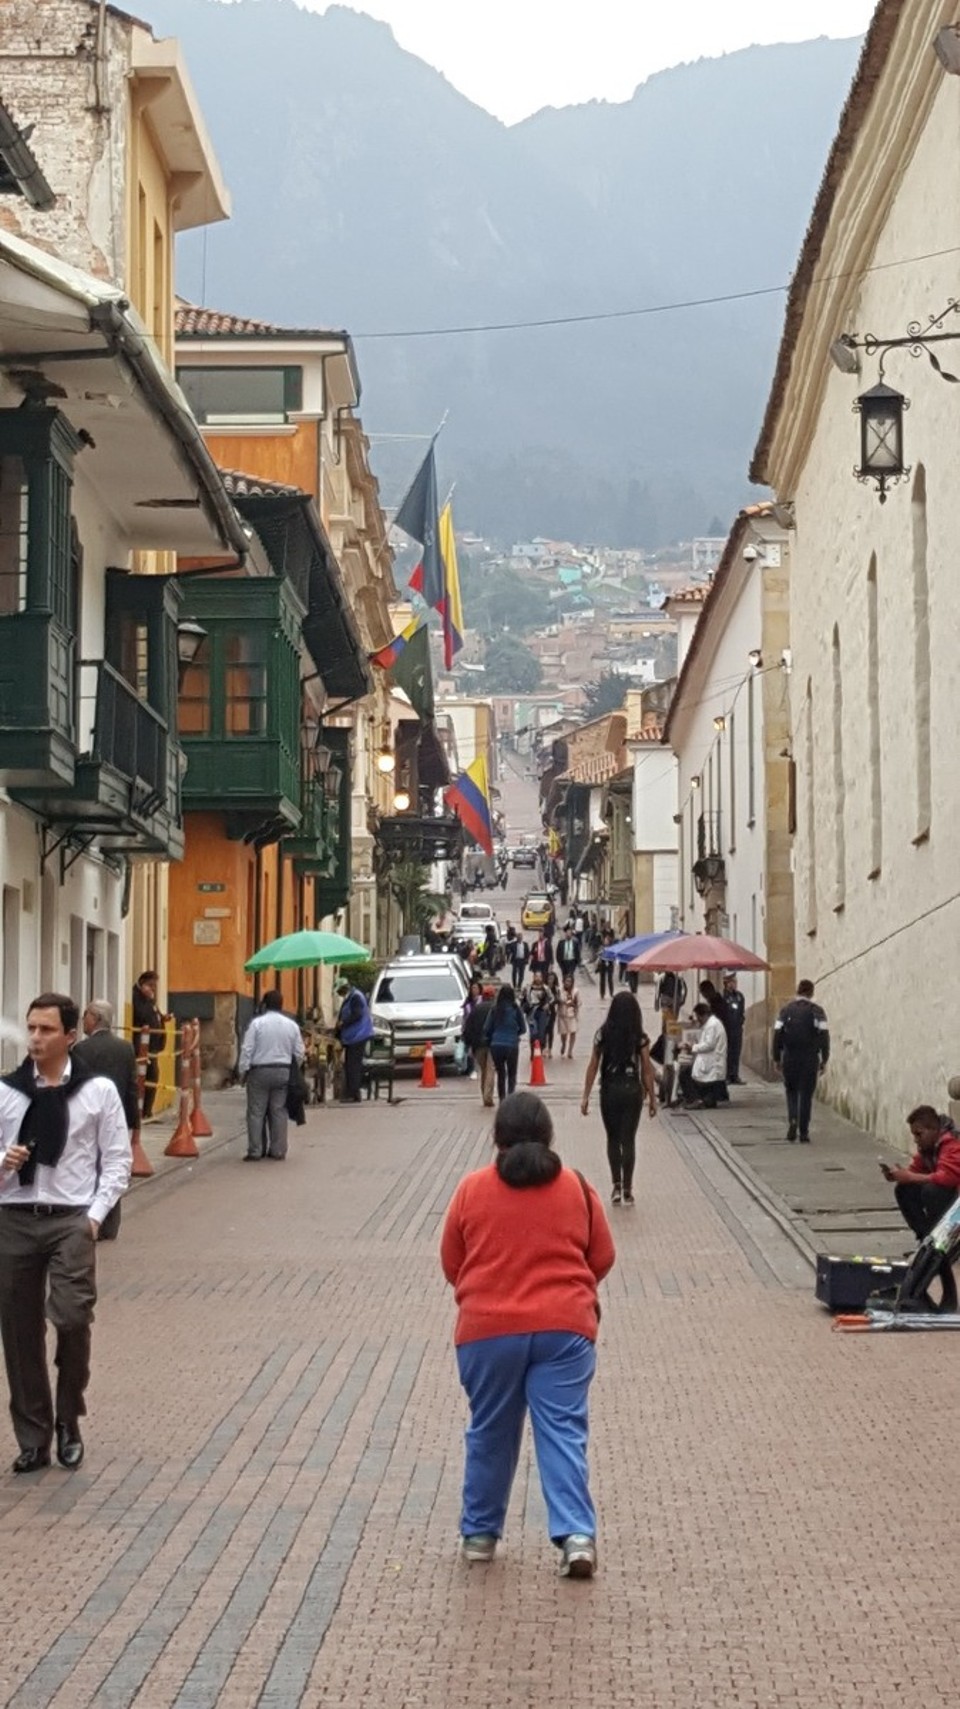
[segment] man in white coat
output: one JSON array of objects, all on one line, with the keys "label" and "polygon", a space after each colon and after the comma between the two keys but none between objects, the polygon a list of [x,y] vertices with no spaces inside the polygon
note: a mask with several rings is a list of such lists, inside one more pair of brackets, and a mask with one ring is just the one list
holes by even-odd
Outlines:
[{"label": "man in white coat", "polygon": [[692,1045],[690,1059],[685,1062],[681,1061],[679,1075],[681,1095],[690,1108],[715,1108],[726,1078],[727,1064],[727,1035],[722,1023],[705,1003],[698,1003],[694,1009],[694,1016],[700,1028],[699,1036]]}]

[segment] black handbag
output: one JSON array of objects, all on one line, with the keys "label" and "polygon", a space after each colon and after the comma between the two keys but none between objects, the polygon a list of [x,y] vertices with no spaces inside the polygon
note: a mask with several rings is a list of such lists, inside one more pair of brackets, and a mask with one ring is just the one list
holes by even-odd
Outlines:
[{"label": "black handbag", "polygon": [[300,1065],[294,1058],[290,1066],[286,1099],[286,1108],[288,1117],[296,1126],[305,1125],[306,1119],[306,1106],[309,1094],[309,1090]]}]

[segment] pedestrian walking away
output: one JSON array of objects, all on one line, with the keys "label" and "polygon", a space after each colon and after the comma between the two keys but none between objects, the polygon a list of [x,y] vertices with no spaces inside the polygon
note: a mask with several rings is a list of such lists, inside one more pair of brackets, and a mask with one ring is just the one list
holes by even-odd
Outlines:
[{"label": "pedestrian walking away", "polygon": [[745,1084],[740,1077],[740,1063],[744,1031],[746,1002],[744,995],[739,991],[736,973],[727,971],[724,975],[722,997],[726,1004],[729,1017],[727,1080],[730,1085],[740,1085]]},{"label": "pedestrian walking away", "polygon": [[812,1105],[818,1078],[826,1068],[831,1050],[827,1017],[821,1006],[813,1001],[815,988],[811,981],[803,980],[798,984],[796,997],[781,1009],[774,1028],[772,1053],[774,1065],[782,1075],[786,1098],[788,1120],[787,1141],[809,1143]]},{"label": "pedestrian walking away", "polygon": [[[94,1074],[72,1053],[80,1017],[75,1001],[62,993],[47,993],[36,997],[27,1014],[28,1057],[0,1082],[0,1324],[14,1431],[20,1450],[12,1469],[22,1475],[49,1466],[54,1435],[58,1461],[67,1470],[79,1468],[85,1454],[78,1421],[86,1414],[85,1394],[90,1375],[91,1329],[96,1298],[96,1244],[104,1219],[130,1183],[131,1151],[127,1120],[117,1088],[106,1076]],[[52,1394],[45,1347],[46,1319],[56,1331],[56,1393]]]},{"label": "pedestrian walking away", "polygon": [[960,1134],[951,1119],[927,1105],[914,1109],[906,1119],[917,1150],[906,1167],[881,1162],[880,1167],[886,1179],[895,1184],[895,1198],[904,1220],[921,1242],[932,1230],[955,1201],[960,1190]]},{"label": "pedestrian walking away", "polygon": [[585,1077],[581,1106],[582,1116],[587,1117],[592,1089],[599,1072],[601,1115],[605,1130],[614,1204],[634,1205],[633,1187],[636,1153],[636,1136],[645,1097],[652,1118],[657,1112],[656,1085],[640,1008],[630,991],[622,991],[613,998],[605,1021],[596,1034]]},{"label": "pedestrian walking away", "polygon": [[597,964],[599,977],[599,991],[601,999],[613,996],[614,976],[614,962],[603,953],[610,948],[615,941],[614,933],[610,927],[606,927],[601,936],[600,952]]},{"label": "pedestrian walking away", "polygon": [[[120,1097],[130,1136],[140,1125],[138,1070],[136,1056],[132,1043],[114,1034],[114,1009],[107,999],[93,999],[84,1010],[81,1022],[84,1035],[74,1046],[73,1055],[91,1074],[104,1076],[114,1084]],[[100,1229],[99,1240],[114,1240],[119,1233],[122,1201],[118,1199],[104,1219]]]},{"label": "pedestrian walking away", "polygon": [[293,1063],[302,1066],[305,1054],[303,1037],[297,1022],[282,1013],[282,993],[274,988],[264,995],[261,1014],[250,1022],[242,1043],[239,1062],[239,1074],[246,1087],[247,1109],[247,1148],[244,1161],[258,1160],[265,1155],[274,1160],[286,1159],[288,1144],[288,1122],[287,1101]]},{"label": "pedestrian walking away", "polygon": [[479,1001],[466,1012],[462,1027],[462,1041],[475,1062],[482,1103],[488,1107],[493,1106],[496,1075],[491,1049],[486,1036],[486,1025],[494,1009],[495,989],[491,984],[483,987]]},{"label": "pedestrian walking away", "polygon": [[[344,975],[337,980],[334,989],[340,1001],[340,1007],[334,1031],[344,1050],[344,1083],[343,1102],[360,1102],[362,1092],[363,1064],[367,1043],[375,1033],[366,997]],[[472,960],[476,959],[475,946],[471,946]]]},{"label": "pedestrian walking away", "polygon": [[580,999],[572,976],[567,976],[564,980],[557,1006],[557,1023],[560,1039],[560,1055],[573,1059],[574,1049],[578,1028],[580,1008]]},{"label": "pedestrian walking away", "polygon": [[595,1368],[599,1310],[597,1288],[616,1260],[613,1241],[599,1198],[583,1177],[563,1166],[554,1149],[549,1111],[535,1095],[521,1091],[500,1103],[494,1126],[495,1162],[462,1180],[447,1211],[441,1242],[441,1268],[454,1290],[458,1310],[455,1341],[460,1380],[469,1400],[461,1522],[462,1552],[469,1563],[490,1562],[502,1536],[528,1410],[551,1542],[561,1551],[560,1576],[590,1579],[596,1568],[596,1518],[588,1476],[588,1395]]},{"label": "pedestrian walking away", "polygon": [[516,1089],[520,1038],[527,1032],[527,1023],[512,986],[500,986],[493,1007],[485,1023],[484,1034],[490,1049],[496,1075],[498,1099],[502,1100]]},{"label": "pedestrian walking away", "polygon": [[136,1047],[139,1052],[141,1032],[145,1029],[149,1032],[148,1048],[143,1100],[143,1120],[149,1120],[152,1116],[159,1083],[159,1056],[165,1047],[166,1037],[166,1021],[173,1017],[165,1016],[157,1005],[158,976],[155,971],[147,970],[140,974],[132,993],[132,1012]]},{"label": "pedestrian walking away", "polygon": [[518,935],[512,959],[512,982],[515,990],[521,989],[523,984],[530,955],[530,945],[522,936]]}]

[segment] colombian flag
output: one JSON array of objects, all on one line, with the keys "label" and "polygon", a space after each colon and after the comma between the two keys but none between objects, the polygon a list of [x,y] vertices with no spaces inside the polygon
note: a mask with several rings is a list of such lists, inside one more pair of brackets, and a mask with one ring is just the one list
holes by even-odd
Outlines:
[{"label": "colombian flag", "polygon": [[486,760],[481,754],[454,782],[444,793],[444,803],[456,813],[469,837],[489,856],[493,853],[492,821],[490,807]]},{"label": "colombian flag", "polygon": [[390,669],[397,661],[418,628],[420,621],[419,616],[414,616],[405,628],[396,636],[392,642],[369,656],[371,663],[382,669]]},{"label": "colombian flag", "polygon": [[463,647],[464,626],[452,509],[452,505],[448,502],[441,513],[439,521],[439,541],[443,575],[443,598],[439,607],[442,618],[442,625],[445,669],[450,670],[455,656]]}]

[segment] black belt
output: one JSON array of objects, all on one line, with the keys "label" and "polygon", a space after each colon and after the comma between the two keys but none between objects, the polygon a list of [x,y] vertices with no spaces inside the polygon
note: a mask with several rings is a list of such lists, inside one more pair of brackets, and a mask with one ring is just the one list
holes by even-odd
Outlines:
[{"label": "black belt", "polygon": [[9,1211],[17,1211],[37,1216],[89,1215],[87,1206],[57,1205],[37,1202],[35,1203],[21,1203],[13,1204],[3,1207],[4,1212]]}]

